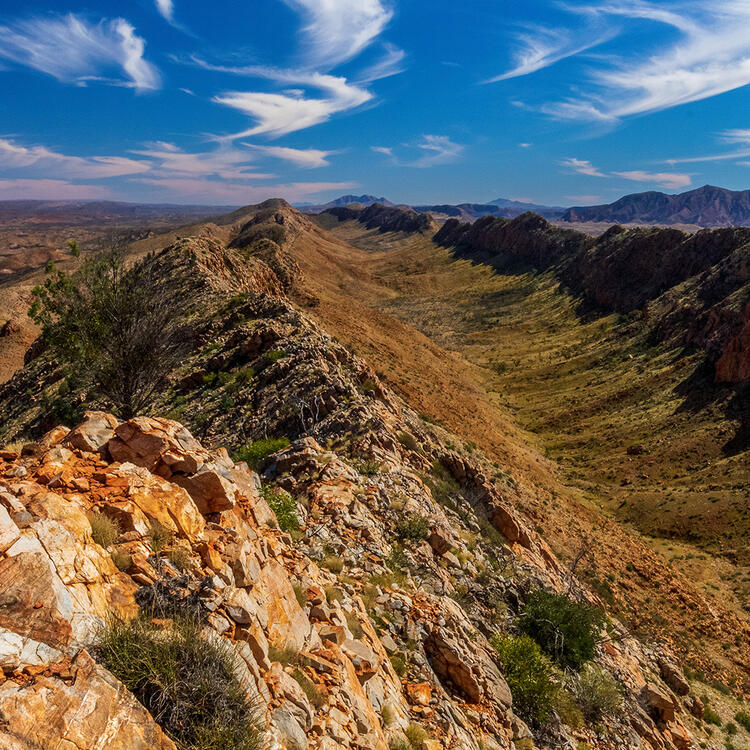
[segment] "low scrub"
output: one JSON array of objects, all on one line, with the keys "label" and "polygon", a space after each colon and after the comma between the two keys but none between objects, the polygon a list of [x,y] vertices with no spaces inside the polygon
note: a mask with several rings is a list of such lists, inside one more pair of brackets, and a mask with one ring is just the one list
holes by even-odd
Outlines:
[{"label": "low scrub", "polygon": [[573,682],[571,688],[585,718],[590,722],[596,722],[607,716],[616,714],[620,708],[622,700],[619,685],[607,670],[588,663]]},{"label": "low scrub", "polygon": [[504,676],[510,688],[515,712],[528,723],[538,727],[545,723],[551,714],[554,699],[558,689],[552,679],[554,668],[550,660],[542,651],[537,643],[527,635],[513,636],[494,636],[491,642],[497,652]]},{"label": "low scrub", "polygon": [[294,535],[298,535],[300,531],[300,527],[296,500],[288,493],[281,489],[268,486],[264,486],[262,490],[262,495],[276,516],[280,529],[285,532]]},{"label": "low scrub", "polygon": [[289,439],[285,437],[279,438],[267,438],[251,442],[238,450],[233,457],[236,462],[246,462],[250,468],[257,469],[261,461],[270,455],[288,446],[290,443]]},{"label": "low scrub", "polygon": [[181,750],[261,750],[265,745],[266,739],[260,726],[256,707],[250,702],[236,673],[235,656],[228,645],[202,636],[200,625],[191,620],[175,620],[171,628],[159,629],[143,617],[129,622],[113,621],[100,635],[95,647],[96,658],[133,693]]},{"label": "low scrub", "polygon": [[578,670],[595,656],[600,633],[605,621],[603,612],[596,608],[576,602],[565,596],[539,589],[530,595],[519,619],[519,628],[537,642],[541,648],[561,666]]},{"label": "low scrub", "polygon": [[93,541],[106,549],[112,546],[117,539],[120,533],[120,528],[118,523],[101,512],[96,512],[91,515],[89,519]]},{"label": "low scrub", "polygon": [[399,539],[403,540],[418,541],[424,540],[428,537],[430,528],[428,519],[416,513],[410,513],[396,523],[396,533]]}]

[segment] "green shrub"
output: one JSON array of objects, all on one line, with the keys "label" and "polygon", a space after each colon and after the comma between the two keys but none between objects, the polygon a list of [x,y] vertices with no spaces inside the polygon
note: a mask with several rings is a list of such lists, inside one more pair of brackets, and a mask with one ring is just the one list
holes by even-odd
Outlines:
[{"label": "green shrub", "polygon": [[429,738],[428,732],[419,724],[412,722],[406,728],[404,732],[412,748],[416,750],[421,750],[424,741]]},{"label": "green shrub", "polygon": [[158,629],[147,619],[136,619],[129,622],[115,621],[101,632],[95,646],[96,659],[118,678],[150,712],[157,722],[182,750],[259,750],[265,746],[264,732],[260,729],[256,706],[250,703],[236,671],[236,656],[227,643],[203,637],[199,624],[190,620],[175,620],[171,629]]},{"label": "green shrub", "polygon": [[736,722],[749,732],[750,732],[750,713],[742,710],[736,713],[734,718]]},{"label": "green shrub", "polygon": [[720,727],[722,726],[722,722],[721,718],[717,712],[709,706],[707,704],[704,709],[703,716],[703,720],[710,724],[712,724]]},{"label": "green shrub", "polygon": [[736,724],[729,722],[724,726],[724,730],[726,734],[731,736],[736,734],[738,730]]},{"label": "green shrub", "polygon": [[540,645],[544,651],[562,666],[579,669],[588,661],[594,657],[599,635],[605,621],[603,612],[599,609],[575,602],[566,596],[552,593],[539,589],[530,595],[519,619],[519,627]]},{"label": "green shrub", "polygon": [[390,656],[390,661],[393,668],[396,674],[400,677],[404,677],[408,670],[408,663],[406,659],[402,655],[398,654],[394,654]]},{"label": "green shrub", "polygon": [[327,555],[320,561],[319,565],[324,568],[337,575],[343,571],[344,566],[344,562],[342,558],[334,555]]},{"label": "green shrub", "polygon": [[275,350],[268,352],[264,355],[266,360],[271,363],[277,362],[286,356],[285,352],[281,350]]},{"label": "green shrub", "polygon": [[119,524],[114,520],[102,513],[98,512],[94,512],[89,518],[91,528],[92,540],[107,550],[117,539],[121,532]]},{"label": "green shrub", "polygon": [[153,552],[157,553],[161,551],[171,544],[174,536],[173,532],[165,527],[158,521],[155,520],[150,523],[148,536],[150,541]]},{"label": "green shrub", "polygon": [[297,504],[294,498],[284,490],[266,485],[262,489],[262,495],[275,514],[280,528],[284,532],[292,534],[297,534],[300,530],[300,526],[297,511]]},{"label": "green shrub", "polygon": [[357,467],[360,473],[364,476],[372,476],[379,473],[382,469],[381,463],[371,459],[366,459],[361,461],[360,461]]},{"label": "green shrub", "polygon": [[568,690],[560,689],[554,694],[552,703],[559,716],[563,724],[575,729],[582,728],[585,723],[584,715],[574,696]]},{"label": "green shrub", "polygon": [[410,513],[396,523],[396,533],[399,539],[404,540],[420,541],[428,538],[430,525],[428,519],[416,513]]},{"label": "green shrub", "polygon": [[397,717],[394,709],[392,704],[387,703],[383,705],[380,713],[383,724],[386,728],[392,725],[395,721]]},{"label": "green shrub", "polygon": [[541,726],[549,717],[557,687],[552,681],[553,665],[534,640],[526,634],[519,636],[494,636],[491,642],[497,653],[503,669],[503,674],[511,690],[515,712],[526,721],[535,726]]},{"label": "green shrub", "polygon": [[401,737],[391,737],[388,741],[389,750],[410,750],[410,744],[405,740]]},{"label": "green shrub", "polygon": [[289,439],[285,437],[279,438],[267,438],[252,442],[239,449],[233,457],[236,462],[246,462],[250,468],[257,469],[262,460],[272,454],[288,446],[290,443]]},{"label": "green shrub", "polygon": [[293,670],[291,675],[299,685],[313,707],[318,710],[327,704],[326,698],[320,689],[298,668]]},{"label": "green shrub", "polygon": [[190,562],[190,554],[187,549],[181,546],[175,546],[170,548],[167,554],[167,557],[180,572],[184,572],[187,568]]},{"label": "green shrub", "polygon": [[409,433],[404,432],[400,432],[397,434],[397,438],[402,445],[409,450],[416,452],[419,450],[419,445],[415,437]]},{"label": "green shrub", "polygon": [[616,714],[622,702],[620,689],[617,683],[608,671],[600,667],[591,664],[587,664],[572,685],[573,692],[586,719],[591,722],[597,722],[605,716]]}]

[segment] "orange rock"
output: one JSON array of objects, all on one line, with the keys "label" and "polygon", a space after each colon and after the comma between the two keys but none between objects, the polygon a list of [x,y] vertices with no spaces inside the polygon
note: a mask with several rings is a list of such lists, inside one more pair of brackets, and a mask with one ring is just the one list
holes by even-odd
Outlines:
[{"label": "orange rock", "polygon": [[423,706],[428,706],[431,698],[431,689],[429,683],[425,682],[420,683],[406,683],[405,688],[406,696],[410,703]]}]

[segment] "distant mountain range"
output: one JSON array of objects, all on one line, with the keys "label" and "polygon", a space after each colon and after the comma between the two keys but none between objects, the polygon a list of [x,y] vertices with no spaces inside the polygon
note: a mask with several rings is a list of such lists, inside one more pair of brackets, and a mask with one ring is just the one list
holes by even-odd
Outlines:
[{"label": "distant mountain range", "polygon": [[[750,226],[750,190],[735,191],[707,185],[700,188],[676,195],[653,191],[627,195],[610,204],[567,208],[542,205],[501,198],[484,203],[412,205],[408,207],[419,213],[429,213],[437,218],[446,217],[470,222],[485,216],[513,218],[527,212],[533,212],[549,220],[574,223],[597,222],[612,224],[696,225],[704,227]],[[310,214],[357,203],[367,207],[377,203],[387,206],[408,206],[370,195],[346,195],[328,203],[317,206],[305,206],[303,210]]]},{"label": "distant mountain range", "polygon": [[639,223],[646,224],[694,224],[706,227],[720,227],[750,224],[750,190],[734,191],[707,185],[697,189],[675,195],[652,191],[624,196],[613,203],[605,205],[569,208],[561,217],[563,221],[576,222]]}]

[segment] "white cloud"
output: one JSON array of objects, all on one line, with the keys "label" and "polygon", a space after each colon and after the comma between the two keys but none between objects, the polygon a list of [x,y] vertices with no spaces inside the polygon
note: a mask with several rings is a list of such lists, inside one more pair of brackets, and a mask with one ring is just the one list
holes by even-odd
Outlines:
[{"label": "white cloud", "polygon": [[45,177],[62,177],[72,179],[96,179],[143,173],[150,169],[148,162],[117,156],[104,156],[82,157],[65,155],[40,145],[28,147],[20,145],[13,140],[0,138],[0,168],[10,169],[19,168],[27,168],[43,173]]},{"label": "white cloud", "polygon": [[[484,83],[492,83],[528,75],[548,67],[564,59],[575,56],[612,38],[613,34],[611,31],[604,32],[592,30],[571,32],[563,29],[551,29],[543,27],[536,27],[529,33],[518,34],[517,40],[521,46],[515,56],[513,68],[504,73],[484,81]],[[586,38],[586,42],[581,43],[580,38]]]},{"label": "white cloud", "polygon": [[522,142],[518,144],[519,147],[525,149],[531,147],[532,144],[527,142]]},{"label": "white cloud", "polygon": [[25,199],[30,200],[55,200],[63,198],[77,200],[102,199],[111,197],[111,193],[106,186],[98,185],[75,185],[65,180],[45,179],[0,179],[0,199],[7,200]]},{"label": "white cloud", "polygon": [[560,165],[570,169],[580,174],[597,177],[608,177],[600,169],[587,160],[580,160],[576,158],[567,158],[560,162]]},{"label": "white cloud", "polygon": [[405,51],[388,43],[384,43],[385,55],[375,63],[358,74],[356,79],[360,83],[368,83],[402,73],[404,69],[403,63],[405,59],[406,55]]},{"label": "white cloud", "polygon": [[600,19],[614,18],[669,26],[676,34],[676,40],[659,38],[659,47],[630,50],[627,57],[604,63],[605,67],[589,72],[595,88],[590,92],[557,105],[546,105],[542,111],[563,118],[613,121],[625,117],[657,111],[715,96],[750,84],[750,36],[747,32],[750,21],[750,4],[745,0],[683,0],[673,3],[667,10],[663,5],[643,0],[615,1],[567,9]]},{"label": "white cloud", "polygon": [[203,178],[177,177],[151,178],[136,178],[142,184],[151,187],[154,199],[173,200],[175,196],[197,202],[213,203],[218,202],[237,205],[245,205],[259,202],[271,197],[280,197],[290,201],[298,201],[304,198],[329,191],[340,191],[356,188],[359,184],[352,182],[303,182],[260,186]]},{"label": "white cloud", "polygon": [[302,85],[319,90],[324,94],[319,98],[312,98],[299,91],[288,91],[284,93],[252,92],[230,92],[214,97],[215,102],[240,110],[256,120],[256,126],[229,137],[231,138],[246,137],[262,134],[277,136],[304,129],[327,121],[334,114],[356,108],[374,98],[369,91],[348,82],[346,78],[312,72],[286,71],[264,68],[253,68],[254,74],[274,80],[278,83]]},{"label": "white cloud", "polygon": [[464,145],[453,142],[448,136],[438,135],[424,135],[419,142],[403,145],[420,151],[424,154],[417,159],[409,161],[397,158],[392,147],[372,146],[370,150],[390,158],[393,164],[403,167],[428,168],[453,162],[462,154],[465,149]]},{"label": "white cloud", "polygon": [[331,163],[326,158],[338,152],[332,151],[327,151],[316,149],[298,149],[286,147],[261,146],[245,143],[244,146],[271,157],[287,161],[303,168],[317,168],[327,166]]},{"label": "white cloud", "polygon": [[637,170],[636,171],[618,172],[614,172],[613,174],[628,180],[640,182],[655,183],[662,187],[670,189],[677,189],[691,185],[692,181],[691,176],[687,174],[677,173],[653,173]]},{"label": "white cloud", "polygon": [[329,69],[356,56],[380,35],[392,17],[392,12],[379,0],[283,0],[286,4],[303,15],[305,25],[302,27],[303,53],[306,67]]},{"label": "white cloud", "polygon": [[687,157],[665,160],[665,163],[672,165],[684,163],[692,163],[722,161],[744,158],[750,156],[750,129],[735,129],[724,131],[719,138],[726,143],[743,145],[747,147],[725,153],[717,154],[704,155],[696,157]]},{"label": "white cloud", "polygon": [[174,19],[174,8],[172,0],[155,0],[156,6],[158,11],[168,22],[172,23]]},{"label": "white cloud", "polygon": [[604,172],[589,161],[575,158],[568,158],[560,162],[561,165],[577,173],[593,177],[604,178],[614,176],[633,181],[655,183],[663,187],[677,189],[691,184],[691,178],[690,174],[666,172],[653,173],[640,170],[614,172],[610,174]]},{"label": "white cloud", "polygon": [[435,166],[453,162],[460,156],[464,149],[463,145],[455,143],[447,136],[431,135],[425,135],[420,143],[415,146],[425,152],[424,156],[408,165],[414,167],[423,168]]},{"label": "white cloud", "polygon": [[92,80],[101,80],[142,90],[157,89],[161,83],[158,69],[144,59],[145,43],[130,23],[120,17],[93,25],[72,13],[62,17],[36,18],[14,24],[0,26],[0,57],[51,75],[61,81],[83,85]]},{"label": "white cloud", "polygon": [[171,143],[157,142],[133,153],[149,159],[154,175],[161,178],[208,177],[218,177],[228,180],[270,179],[276,175],[255,172],[249,166],[254,156],[246,150],[235,149],[222,144],[210,151],[198,152],[187,152]]}]

